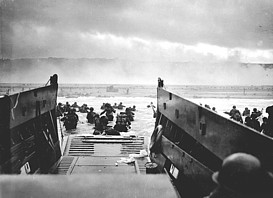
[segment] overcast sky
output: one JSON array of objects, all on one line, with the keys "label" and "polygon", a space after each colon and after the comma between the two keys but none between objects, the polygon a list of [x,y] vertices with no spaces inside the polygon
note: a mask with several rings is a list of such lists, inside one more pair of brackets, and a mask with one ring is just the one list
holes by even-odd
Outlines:
[{"label": "overcast sky", "polygon": [[[201,62],[202,67],[211,62],[224,62],[224,67],[228,67],[227,62],[273,63],[273,0],[163,0],[159,1],[153,0],[55,0],[0,0],[2,5],[1,22],[1,54],[3,58],[37,58],[41,57],[92,58],[100,58],[139,61],[156,61],[162,63],[154,67],[159,69],[162,64],[168,62]],[[262,79],[266,75],[273,78],[272,69],[263,70],[259,67]],[[207,70],[202,68],[203,76]],[[270,84],[270,78],[264,83]]]}]

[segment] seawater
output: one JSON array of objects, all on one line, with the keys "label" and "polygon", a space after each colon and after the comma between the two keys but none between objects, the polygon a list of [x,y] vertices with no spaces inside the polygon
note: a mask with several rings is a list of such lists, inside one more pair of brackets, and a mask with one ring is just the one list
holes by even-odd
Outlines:
[{"label": "seawater", "polygon": [[[121,101],[124,106],[127,106],[122,110],[116,109],[115,117],[119,112],[125,111],[126,107],[131,107],[136,106],[136,111],[134,112],[135,116],[134,118],[135,120],[131,122],[131,128],[128,134],[131,134],[139,136],[143,136],[147,137],[150,136],[154,128],[155,122],[155,118],[153,118],[153,113],[152,109],[147,107],[152,101],[156,106],[156,98],[146,97],[84,97],[72,98],[58,97],[58,102],[64,103],[68,102],[72,105],[75,101],[80,106],[87,103],[88,107],[93,107],[95,112],[100,114],[103,110],[100,109],[103,103],[109,103],[112,105],[115,103],[119,104]],[[94,130],[94,124],[89,124],[86,119],[87,113],[83,113],[77,112],[79,117],[79,121],[76,129],[74,130],[66,131],[64,127],[61,128],[66,136],[67,133],[86,134],[92,134]],[[114,126],[115,122],[113,121],[108,124],[110,126]]]},{"label": "seawater", "polygon": [[[93,107],[95,112],[100,114],[103,110],[100,109],[102,103],[109,103],[113,105],[115,103],[119,104],[121,102],[127,107],[131,107],[134,105],[136,106],[135,119],[132,123],[128,134],[131,134],[148,138],[150,137],[154,129],[155,122],[155,118],[153,118],[153,113],[152,109],[147,107],[152,101],[156,107],[156,98],[152,97],[121,97],[116,96],[114,97],[84,97],[72,98],[58,97],[58,102],[64,103],[68,102],[72,105],[75,101],[80,106],[87,103],[88,107]],[[259,110],[263,110],[263,116],[268,116],[265,110],[267,106],[273,105],[273,99],[244,99],[212,98],[186,98],[189,100],[197,104],[205,105],[206,104],[211,107],[215,107],[218,114],[225,117],[229,116],[223,112],[230,111],[233,105],[236,105],[237,109],[242,113],[246,106],[252,111],[254,107]],[[94,124],[89,124],[86,119],[87,113],[82,113],[76,112],[79,116],[79,122],[76,129],[68,131],[62,125],[59,125],[60,129],[64,135],[73,134],[92,134],[94,130]],[[115,125],[114,121],[109,123],[110,127]],[[115,115],[120,112],[125,110],[116,110]]]}]

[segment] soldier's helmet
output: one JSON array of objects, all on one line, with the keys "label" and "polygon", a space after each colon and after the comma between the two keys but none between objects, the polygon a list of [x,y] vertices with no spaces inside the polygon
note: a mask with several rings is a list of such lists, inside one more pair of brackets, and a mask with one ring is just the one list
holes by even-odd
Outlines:
[{"label": "soldier's helmet", "polygon": [[225,158],[222,164],[222,167],[219,172],[215,172],[212,177],[213,181],[219,185],[223,186],[225,188],[238,194],[247,195],[245,194],[254,195],[269,195],[267,194],[273,195],[273,178],[272,174],[268,172],[263,168],[261,163],[259,159],[252,155],[244,153],[235,153]]}]

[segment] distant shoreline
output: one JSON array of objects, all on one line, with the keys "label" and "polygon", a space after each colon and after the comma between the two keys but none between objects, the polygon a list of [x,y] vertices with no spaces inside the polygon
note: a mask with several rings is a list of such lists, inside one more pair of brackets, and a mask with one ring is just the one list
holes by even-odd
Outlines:
[{"label": "distant shoreline", "polygon": [[[166,87],[174,93],[182,97],[187,98],[205,98],[234,99],[232,98],[241,99],[273,99],[273,86],[210,86],[204,85],[200,86],[186,85],[171,85]],[[85,86],[74,84],[69,86],[67,85],[59,84],[58,95],[60,97],[74,98],[87,96],[88,97],[92,96],[97,97],[116,97],[120,96],[125,97],[147,97],[156,98],[156,93],[157,89],[156,85],[111,85],[85,85]],[[10,84],[6,83],[4,84],[0,83],[0,95],[5,95],[8,91],[10,95],[16,93],[29,90],[35,88],[39,87],[42,85],[32,84]]]}]

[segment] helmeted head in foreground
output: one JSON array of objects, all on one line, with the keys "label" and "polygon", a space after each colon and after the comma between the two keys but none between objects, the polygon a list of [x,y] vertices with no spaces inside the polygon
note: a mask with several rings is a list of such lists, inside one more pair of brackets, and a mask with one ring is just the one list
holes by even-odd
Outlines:
[{"label": "helmeted head in foreground", "polygon": [[[236,153],[229,156],[223,161],[222,166],[219,172],[215,172],[212,177],[213,181],[218,184],[218,187],[222,188],[226,192],[228,192],[233,195],[229,197],[238,197],[242,198],[247,197],[273,197],[273,178],[272,174],[268,172],[263,168],[261,163],[258,158],[252,155],[244,153]],[[218,196],[210,196],[213,197],[220,197]]]}]

